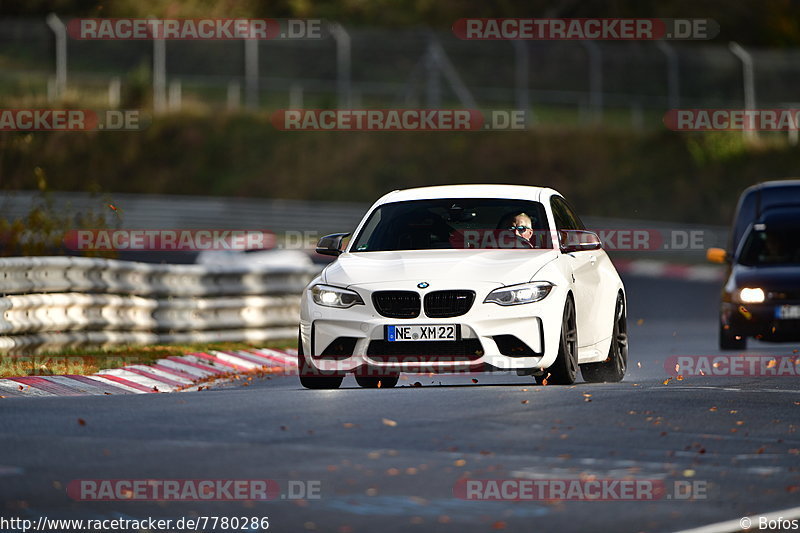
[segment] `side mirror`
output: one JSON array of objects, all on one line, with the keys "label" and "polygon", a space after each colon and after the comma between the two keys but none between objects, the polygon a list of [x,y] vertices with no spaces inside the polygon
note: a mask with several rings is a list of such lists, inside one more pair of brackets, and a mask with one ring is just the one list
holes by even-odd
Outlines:
[{"label": "side mirror", "polygon": [[562,253],[570,253],[582,251],[602,249],[602,244],[598,235],[594,232],[583,230],[563,230],[559,232],[561,244],[560,246]]},{"label": "side mirror", "polygon": [[706,253],[706,258],[709,262],[722,264],[728,262],[729,258],[727,253],[724,249],[720,248],[709,248]]},{"label": "side mirror", "polygon": [[316,253],[323,255],[328,255],[337,257],[342,253],[341,248],[342,240],[346,237],[350,235],[350,233],[336,233],[338,234],[333,234],[322,237],[319,241],[316,248]]}]

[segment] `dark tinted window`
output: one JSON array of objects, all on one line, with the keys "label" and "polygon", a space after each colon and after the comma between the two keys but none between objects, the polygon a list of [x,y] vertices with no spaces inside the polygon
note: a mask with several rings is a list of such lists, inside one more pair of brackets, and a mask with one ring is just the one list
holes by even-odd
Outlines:
[{"label": "dark tinted window", "polygon": [[[387,204],[375,209],[354,242],[350,252],[476,248],[550,248],[548,226],[544,208],[540,202],[491,198],[486,199],[456,198],[452,199],[420,200]],[[516,215],[525,214],[530,220],[535,235],[521,247],[520,238],[509,228]]]},{"label": "dark tinted window", "polygon": [[585,229],[585,227],[580,219],[566,201],[562,197],[554,196],[551,199],[551,204],[557,229],[562,230],[580,230]]},{"label": "dark tinted window", "polygon": [[748,266],[789,265],[800,265],[800,240],[798,236],[800,228],[793,228],[769,229],[761,231],[755,230],[751,231],[743,244],[738,263]]}]

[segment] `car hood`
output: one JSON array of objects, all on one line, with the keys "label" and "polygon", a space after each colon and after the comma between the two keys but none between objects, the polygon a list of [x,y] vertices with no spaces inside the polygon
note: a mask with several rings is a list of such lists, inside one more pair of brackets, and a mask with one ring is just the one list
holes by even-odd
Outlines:
[{"label": "car hood", "polygon": [[559,251],[553,250],[471,250],[376,252],[344,253],[324,271],[325,283],[345,287],[391,281],[429,282],[433,280],[491,282],[506,285],[528,282],[546,264],[557,257]]},{"label": "car hood", "polygon": [[732,273],[732,277],[736,287],[759,287],[764,289],[777,290],[800,290],[800,267],[796,266],[772,266],[750,267],[739,265],[735,265]]}]

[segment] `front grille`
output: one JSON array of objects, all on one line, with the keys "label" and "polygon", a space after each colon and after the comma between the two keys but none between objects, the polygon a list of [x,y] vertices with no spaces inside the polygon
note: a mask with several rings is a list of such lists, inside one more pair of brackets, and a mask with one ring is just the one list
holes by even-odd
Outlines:
[{"label": "front grille", "polygon": [[425,314],[431,318],[444,318],[460,316],[468,312],[472,305],[475,299],[475,292],[470,290],[443,290],[429,293],[425,295],[424,302]]},{"label": "front grille", "polygon": [[767,291],[767,299],[779,303],[783,301],[800,301],[800,291],[796,290],[791,291]]},{"label": "front grille", "polygon": [[373,303],[378,313],[385,317],[392,318],[414,318],[420,315],[420,298],[418,293],[411,291],[379,291],[372,294],[372,299]]},{"label": "front grille", "polygon": [[481,357],[483,353],[482,345],[478,339],[465,339],[458,341],[425,341],[391,342],[383,340],[372,340],[369,345],[367,355],[378,361],[387,362],[417,362],[468,361],[475,360]]}]

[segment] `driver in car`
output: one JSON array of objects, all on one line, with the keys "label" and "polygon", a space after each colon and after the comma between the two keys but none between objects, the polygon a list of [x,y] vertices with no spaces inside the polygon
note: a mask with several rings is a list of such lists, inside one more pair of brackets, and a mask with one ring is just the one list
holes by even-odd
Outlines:
[{"label": "driver in car", "polygon": [[500,230],[511,231],[524,242],[532,246],[530,240],[534,234],[532,219],[529,215],[523,212],[511,214],[504,217],[498,227]]}]

